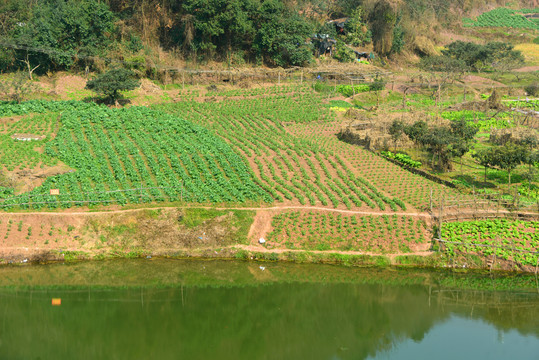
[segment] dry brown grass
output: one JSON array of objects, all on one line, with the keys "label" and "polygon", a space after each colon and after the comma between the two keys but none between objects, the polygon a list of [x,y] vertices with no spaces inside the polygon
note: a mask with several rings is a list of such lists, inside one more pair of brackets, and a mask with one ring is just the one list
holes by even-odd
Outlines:
[{"label": "dry brown grass", "polygon": [[539,65],[539,44],[529,43],[522,43],[524,44],[519,44],[515,46],[515,50],[517,50],[521,51],[524,56],[525,60],[528,65]]}]

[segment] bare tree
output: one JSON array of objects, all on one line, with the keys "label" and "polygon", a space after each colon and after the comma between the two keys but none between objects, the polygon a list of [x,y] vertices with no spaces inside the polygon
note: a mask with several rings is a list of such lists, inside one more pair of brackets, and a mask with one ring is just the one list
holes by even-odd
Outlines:
[{"label": "bare tree", "polygon": [[32,75],[35,70],[41,65],[39,64],[32,68],[29,59],[29,55],[27,51],[26,54],[26,58],[23,60],[18,60],[27,66],[28,74],[30,80],[33,80],[33,76]]}]

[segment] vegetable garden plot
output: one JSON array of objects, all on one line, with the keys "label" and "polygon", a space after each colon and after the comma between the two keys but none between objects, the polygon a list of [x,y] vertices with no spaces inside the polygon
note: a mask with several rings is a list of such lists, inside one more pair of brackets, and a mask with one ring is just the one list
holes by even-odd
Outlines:
[{"label": "vegetable garden plot", "polygon": [[[183,200],[187,202],[243,202],[249,200],[273,200],[256,183],[244,161],[226,143],[203,128],[173,116],[138,107],[111,109],[94,105],[91,109],[63,112],[62,125],[55,139],[46,145],[46,155],[61,160],[77,171],[48,178],[43,185],[29,192],[5,201],[3,205],[32,202],[34,207],[40,207],[42,202],[52,202],[52,206],[56,206],[58,201],[74,201],[77,206],[85,201],[100,202],[136,203],[141,202]],[[60,189],[60,196],[55,197],[48,195],[51,188]],[[139,192],[117,191],[134,188],[149,189]]]},{"label": "vegetable garden plot", "polygon": [[406,208],[404,203],[398,199],[386,196],[359,174],[351,172],[344,162],[325,147],[320,145],[312,138],[301,138],[292,134],[284,127],[282,123],[296,123],[303,125],[315,122],[325,123],[331,119],[329,110],[321,105],[322,98],[316,94],[301,93],[293,96],[278,96],[261,99],[255,98],[226,100],[219,102],[198,103],[190,101],[174,104],[169,104],[158,107],[175,114],[182,114],[192,121],[203,125],[228,141],[239,154],[246,157],[254,175],[258,178],[259,184],[278,201],[287,201],[304,205],[329,206],[336,208],[372,208],[397,210]]},{"label": "vegetable garden plot", "polygon": [[446,111],[441,113],[440,116],[445,119],[453,121],[463,119],[469,124],[482,131],[489,131],[493,129],[510,128],[515,126],[513,118],[509,112],[493,112],[489,115],[496,115],[493,119],[483,112],[477,111],[463,110],[465,111]]},{"label": "vegetable garden plot", "polygon": [[507,27],[521,29],[539,29],[539,24],[523,16],[521,13],[530,12],[535,12],[535,9],[525,9],[521,11],[504,8],[498,8],[491,11],[480,14],[475,21],[471,19],[463,19],[464,26],[473,27]]},{"label": "vegetable garden plot", "polygon": [[6,171],[12,171],[16,169],[32,169],[38,166],[43,167],[53,166],[57,164],[58,160],[40,152],[36,151],[36,148],[42,147],[51,137],[54,131],[58,128],[59,122],[59,113],[46,113],[48,114],[29,115],[17,120],[8,119],[4,122],[0,124],[0,162]]},{"label": "vegetable garden plot", "polygon": [[[536,265],[539,249],[539,222],[531,221],[515,221],[504,219],[496,220],[483,220],[462,222],[444,223],[442,227],[441,235],[443,240],[449,241],[448,243],[444,243],[445,251],[451,255],[457,252],[468,252],[477,253],[488,256],[494,255],[506,260],[512,260],[527,265]],[[450,242],[457,242],[459,244],[454,244]],[[536,252],[535,254],[529,252]]]},{"label": "vegetable garden plot", "polygon": [[444,193],[448,196],[464,199],[468,197],[452,189],[429,180],[421,176],[410,172],[358,146],[339,141],[334,134],[338,132],[333,123],[315,123],[311,124],[297,124],[287,128],[295,135],[302,138],[309,138],[321,148],[328,149],[336,158],[340,159],[346,168],[355,175],[363,178],[378,189],[392,196],[395,201],[402,201],[406,204],[410,204],[420,209],[426,209],[429,205],[431,194],[433,201],[437,202]]},{"label": "vegetable garden plot", "polygon": [[273,231],[267,235],[268,247],[284,247],[290,249],[321,250],[360,251],[378,253],[407,253],[423,247],[427,242],[428,236],[424,221],[412,217],[392,215],[374,216],[364,216],[311,211],[307,212],[294,211],[296,212],[286,212],[275,216],[272,221]]},{"label": "vegetable garden plot", "polygon": [[0,102],[0,117],[32,114],[33,113],[40,113],[55,112],[57,113],[69,110],[84,110],[96,107],[95,103],[88,103],[76,101],[56,101],[34,100],[21,103],[11,102]]}]

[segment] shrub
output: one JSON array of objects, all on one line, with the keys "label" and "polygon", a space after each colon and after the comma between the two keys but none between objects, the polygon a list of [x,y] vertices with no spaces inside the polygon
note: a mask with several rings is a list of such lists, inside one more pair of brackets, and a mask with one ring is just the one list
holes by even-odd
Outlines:
[{"label": "shrub", "polygon": [[420,67],[425,70],[430,71],[444,71],[442,72],[450,71],[462,71],[468,68],[463,60],[457,59],[452,58],[447,56],[429,56],[421,59],[420,63]]},{"label": "shrub", "polygon": [[119,99],[121,91],[132,90],[139,86],[140,82],[136,80],[134,72],[130,70],[121,68],[115,68],[106,72],[87,82],[86,87],[88,89],[94,91],[99,94],[105,95],[112,103]]},{"label": "shrub", "polygon": [[535,97],[539,95],[539,83],[536,82],[525,87],[524,89],[530,96],[534,96]]},{"label": "shrub", "polygon": [[341,62],[352,62],[356,60],[356,57],[353,50],[349,48],[341,41],[337,41],[337,43],[335,49],[334,58]]}]

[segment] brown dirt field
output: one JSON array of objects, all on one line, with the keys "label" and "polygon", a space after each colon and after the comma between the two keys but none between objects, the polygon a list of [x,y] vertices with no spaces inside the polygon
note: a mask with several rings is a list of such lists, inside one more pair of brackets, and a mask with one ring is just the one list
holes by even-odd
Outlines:
[{"label": "brown dirt field", "polygon": [[27,192],[43,184],[44,181],[49,177],[74,171],[65,164],[60,163],[60,164],[50,167],[41,168],[41,163],[32,169],[16,169],[10,172],[6,171],[6,175],[13,183],[17,193]]},{"label": "brown dirt field", "polygon": [[519,73],[528,72],[534,72],[539,71],[539,66],[527,66],[518,69],[512,70],[515,72],[521,72]]},{"label": "brown dirt field", "polygon": [[90,257],[106,253],[115,252],[123,254],[133,251],[143,251],[149,253],[171,253],[183,249],[200,249],[207,248],[216,249],[237,244],[236,233],[237,229],[231,226],[232,212],[203,222],[195,228],[189,228],[179,222],[183,213],[181,209],[173,208],[152,210],[140,209],[133,211],[125,211],[102,213],[20,213],[14,214],[0,213],[0,263],[28,259],[38,260],[45,254],[58,257],[64,251],[75,251],[83,253]]},{"label": "brown dirt field", "polygon": [[68,92],[79,91],[84,90],[87,81],[84,77],[75,75],[61,75],[57,77],[55,84],[54,91],[61,96],[65,96]]},{"label": "brown dirt field", "polygon": [[467,86],[478,87],[504,87],[506,86],[502,83],[476,75],[466,75],[462,80]]}]

